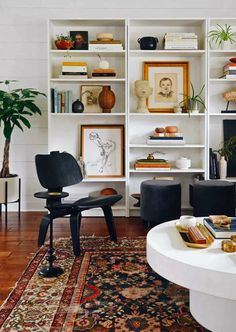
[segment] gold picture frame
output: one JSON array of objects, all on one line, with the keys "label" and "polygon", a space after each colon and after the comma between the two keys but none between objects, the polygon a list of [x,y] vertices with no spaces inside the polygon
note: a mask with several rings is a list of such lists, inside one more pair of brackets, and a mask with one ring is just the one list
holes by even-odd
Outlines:
[{"label": "gold picture frame", "polygon": [[[187,99],[184,97],[189,95],[189,63],[186,61],[182,62],[178,61],[170,62],[153,61],[149,62],[143,62],[143,79],[148,80],[150,85],[153,89],[153,93],[147,100],[147,106],[150,112],[155,112],[174,113],[174,106],[178,105],[182,100]],[[183,111],[186,112],[187,110],[187,100],[183,104]]]},{"label": "gold picture frame", "polygon": [[81,154],[82,158],[85,163],[86,171],[88,177],[124,177],[124,125],[81,125]]}]

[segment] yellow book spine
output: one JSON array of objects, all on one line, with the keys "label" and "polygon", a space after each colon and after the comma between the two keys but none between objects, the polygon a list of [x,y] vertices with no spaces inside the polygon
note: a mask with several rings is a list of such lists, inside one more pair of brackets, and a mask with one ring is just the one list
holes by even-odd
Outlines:
[{"label": "yellow book spine", "polygon": [[87,66],[87,63],[85,62],[63,62],[63,66]]}]

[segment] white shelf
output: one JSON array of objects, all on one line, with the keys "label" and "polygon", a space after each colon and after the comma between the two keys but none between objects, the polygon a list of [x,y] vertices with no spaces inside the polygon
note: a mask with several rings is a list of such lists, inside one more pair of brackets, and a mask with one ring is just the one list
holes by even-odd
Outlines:
[{"label": "white shelf", "polygon": [[130,169],[129,173],[204,173],[205,171],[205,170],[201,168],[197,168],[183,169],[185,170],[174,168],[169,169],[171,170],[159,170],[161,171],[155,170],[138,170]]},{"label": "white shelf", "polygon": [[103,56],[110,57],[124,57],[126,53],[126,51],[124,50],[117,51],[113,50],[99,50],[95,51],[87,50],[61,50],[53,49],[49,51],[51,55],[59,56],[63,56],[67,55],[71,57],[85,56],[89,57],[93,56],[94,57],[98,57],[98,54],[102,54]]},{"label": "white shelf", "polygon": [[157,145],[141,144],[130,144],[129,147],[132,148],[149,148],[149,149],[154,147],[154,148],[158,147],[159,148],[203,148],[206,146],[203,144],[193,144],[177,145]]},{"label": "white shelf", "polygon": [[235,50],[231,49],[232,50],[209,50],[210,56],[212,55],[215,56],[230,56],[231,54],[234,55],[236,54],[236,48]]},{"label": "white shelf", "polygon": [[87,178],[83,179],[83,183],[90,182],[126,182],[126,177],[100,177],[102,178],[98,177],[100,178]]},{"label": "white shelf", "polygon": [[51,77],[50,82],[62,83],[79,82],[85,82],[89,83],[96,82],[103,82],[120,83],[125,83],[126,81],[126,79],[124,78],[116,78],[112,79],[104,78],[96,78],[80,79],[76,78],[66,79],[56,78],[52,78]]},{"label": "white shelf", "polygon": [[204,50],[165,50],[161,49],[163,50],[130,50],[129,53],[130,56],[138,57],[142,57],[163,56],[185,57],[187,56],[190,57],[199,57],[205,54],[207,52]]},{"label": "white shelf", "polygon": [[125,113],[114,113],[116,112],[110,113],[89,113],[84,112],[80,113],[52,113],[49,115],[54,116],[67,116],[71,117],[76,116],[94,116],[92,117],[96,116],[100,117],[107,116],[125,116]]},{"label": "white shelf", "polygon": [[236,116],[236,112],[234,113],[209,113],[210,116],[221,117],[235,117]]},{"label": "white shelf", "polygon": [[225,79],[215,78],[211,78],[209,81],[213,83],[227,83],[232,82],[230,83],[235,82],[236,82],[236,78],[234,79]]}]

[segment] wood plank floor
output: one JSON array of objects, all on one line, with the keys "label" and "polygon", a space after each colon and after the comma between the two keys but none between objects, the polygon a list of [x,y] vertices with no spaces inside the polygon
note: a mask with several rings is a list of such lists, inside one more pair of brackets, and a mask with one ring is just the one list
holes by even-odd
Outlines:
[{"label": "wood plank floor", "polygon": [[[29,262],[31,258],[38,249],[37,244],[38,231],[40,222],[43,215],[41,212],[25,212],[21,213],[21,219],[18,223],[17,213],[8,213],[8,223],[6,227],[5,223],[4,212],[0,218],[0,305],[5,300]],[[144,227],[140,218],[125,218],[115,218],[115,221],[118,237],[126,236],[129,237],[146,235],[147,231]],[[105,222],[103,218],[83,218],[81,226],[81,235],[86,235],[107,236],[108,233]],[[70,236],[70,231],[68,219],[59,219],[54,222],[54,238]]]}]

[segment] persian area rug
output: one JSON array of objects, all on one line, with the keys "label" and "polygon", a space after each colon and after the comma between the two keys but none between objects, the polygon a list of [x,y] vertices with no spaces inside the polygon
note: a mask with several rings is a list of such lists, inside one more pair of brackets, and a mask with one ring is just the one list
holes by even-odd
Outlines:
[{"label": "persian area rug", "polygon": [[46,331],[57,332],[61,331],[108,332],[118,331],[149,332],[190,332],[207,331],[194,320],[189,311],[188,302],[188,290],[167,281],[156,274],[148,265],[146,261],[145,238],[131,239],[124,238],[119,240],[117,244],[111,242],[108,238],[87,237],[82,239],[82,253],[80,257],[74,257],[72,253],[72,246],[69,239],[60,239],[55,244],[57,257],[56,264],[64,268],[64,274],[57,278],[43,278],[38,275],[38,270],[45,263],[45,257],[47,253],[47,246],[43,247],[38,251],[0,311],[0,331]]}]

